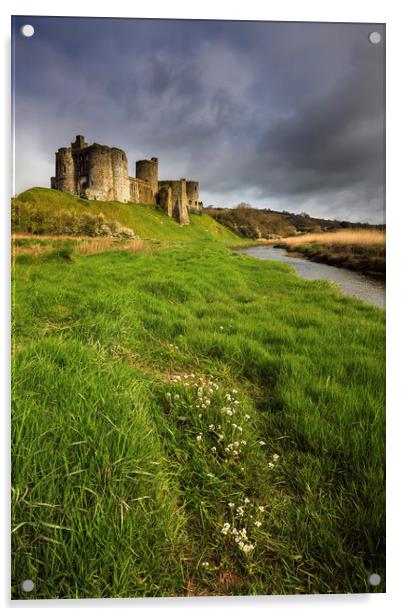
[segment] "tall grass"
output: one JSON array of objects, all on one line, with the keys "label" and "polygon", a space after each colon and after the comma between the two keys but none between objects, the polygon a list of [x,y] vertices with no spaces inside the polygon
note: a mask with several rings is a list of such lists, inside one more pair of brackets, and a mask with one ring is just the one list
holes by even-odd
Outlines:
[{"label": "tall grass", "polygon": [[370,246],[385,246],[385,232],[380,230],[360,229],[347,229],[338,231],[323,233],[310,233],[294,237],[286,237],[281,240],[291,247],[310,243],[333,244]]},{"label": "tall grass", "polygon": [[13,490],[13,596],[21,599],[20,580],[30,578],[35,581],[34,597],[53,598],[222,594],[263,594],[369,592],[368,577],[374,571],[383,576],[379,591],[385,591],[384,516],[384,312],[341,294],[328,283],[302,281],[284,264],[254,260],[211,242],[189,242],[178,247],[163,248],[154,254],[117,251],[75,256],[73,264],[60,259],[38,264],[33,259],[17,264],[14,283]]}]

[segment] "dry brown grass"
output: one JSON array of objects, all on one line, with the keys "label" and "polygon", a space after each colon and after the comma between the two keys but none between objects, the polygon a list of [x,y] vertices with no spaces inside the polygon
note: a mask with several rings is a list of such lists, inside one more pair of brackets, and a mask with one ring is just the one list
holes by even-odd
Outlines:
[{"label": "dry brown grass", "polygon": [[81,239],[74,249],[74,252],[84,255],[105,252],[109,250],[122,250],[133,253],[143,252],[147,252],[148,250],[147,244],[141,239],[136,239],[124,241],[117,241],[110,237],[104,237],[100,238],[93,238]]},{"label": "dry brown grass", "polygon": [[290,246],[296,246],[313,243],[328,244],[356,245],[367,246],[385,246],[385,232],[380,230],[360,229],[346,229],[333,232],[321,233],[315,233],[307,234],[295,237],[290,237],[284,238],[280,241]]},{"label": "dry brown grass", "polygon": [[33,245],[25,246],[19,246],[13,245],[12,249],[12,253],[14,256],[26,254],[30,254],[39,255],[45,252],[47,247],[39,244],[31,244]]},{"label": "dry brown grass", "polygon": [[122,250],[133,253],[142,252],[148,252],[149,249],[146,243],[140,239],[118,240],[112,237],[99,237],[95,238],[89,237],[77,237],[71,238],[67,236],[40,236],[40,238],[35,238],[31,235],[23,234],[14,234],[13,239],[32,239],[32,243],[26,245],[20,246],[13,243],[13,253],[15,256],[28,254],[35,255],[39,255],[54,249],[53,245],[40,242],[43,240],[67,240],[74,239],[75,242],[73,252],[77,254],[86,255],[105,252],[109,250]]},{"label": "dry brown grass", "polygon": [[134,253],[141,252],[148,252],[149,250],[149,246],[143,240],[139,239],[133,239],[135,240],[130,240],[123,245],[122,249],[126,250],[126,251]]}]

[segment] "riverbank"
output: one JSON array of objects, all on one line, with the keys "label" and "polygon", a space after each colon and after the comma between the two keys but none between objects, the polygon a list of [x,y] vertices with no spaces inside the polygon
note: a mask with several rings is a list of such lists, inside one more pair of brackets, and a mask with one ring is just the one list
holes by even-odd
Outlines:
[{"label": "riverbank", "polygon": [[26,253],[17,257],[14,276],[13,457],[13,598],[21,598],[20,577],[35,580],[33,598],[114,597],[373,592],[384,592],[384,582],[373,590],[368,584],[368,575],[376,570],[385,579],[384,403],[385,319],[382,311],[343,295],[326,282],[306,282],[284,264],[259,261],[229,250],[216,242],[204,240],[139,252],[115,249],[89,254],[54,252],[50,260]]},{"label": "riverbank", "polygon": [[345,230],[333,233],[313,234],[289,238],[285,238],[279,242],[274,242],[275,246],[286,248],[289,253],[296,253],[316,262],[341,267],[383,280],[385,280],[386,270],[386,258],[385,233],[378,231],[357,230],[349,231]]}]

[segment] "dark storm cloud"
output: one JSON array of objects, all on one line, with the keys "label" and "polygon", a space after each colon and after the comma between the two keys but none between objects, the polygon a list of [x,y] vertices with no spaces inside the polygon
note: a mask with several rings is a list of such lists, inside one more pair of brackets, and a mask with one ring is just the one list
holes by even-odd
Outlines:
[{"label": "dark storm cloud", "polygon": [[[332,89],[322,96],[309,98],[288,118],[279,120],[272,128],[267,131],[257,146],[262,166],[256,170],[263,179],[267,176],[265,165],[269,168],[267,180],[273,191],[296,193],[320,191],[324,189],[335,189],[367,181],[375,184],[381,181],[383,170],[383,104],[382,83],[377,83],[377,89],[371,87],[373,67],[367,56],[355,58],[348,74]],[[285,186],[282,182],[284,172],[288,178]],[[377,75],[381,75],[381,66],[377,66]]]},{"label": "dark storm cloud", "polygon": [[[200,178],[204,202],[230,206],[245,200],[257,206],[308,212],[313,215],[379,221],[383,213],[383,77],[383,47],[370,45],[367,34],[375,28],[384,34],[382,26],[359,24],[296,24],[288,23],[48,18],[16,18],[15,25],[16,191],[35,185],[47,185],[53,170],[53,152],[82,132],[88,139],[125,148],[133,174],[135,159],[159,155],[161,177]],[[34,24],[37,34],[31,39],[22,39],[17,29],[26,22]]]}]

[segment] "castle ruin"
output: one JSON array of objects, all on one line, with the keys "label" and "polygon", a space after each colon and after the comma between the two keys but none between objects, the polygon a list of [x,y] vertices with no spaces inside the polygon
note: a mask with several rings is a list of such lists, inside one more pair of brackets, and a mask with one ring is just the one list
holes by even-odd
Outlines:
[{"label": "castle ruin", "polygon": [[95,143],[89,146],[82,135],[78,135],[70,147],[62,147],[56,153],[55,176],[51,178],[51,188],[71,193],[89,200],[113,201],[159,205],[164,209],[168,216],[176,219],[183,225],[189,224],[189,211],[202,211],[203,205],[199,198],[199,182],[183,180],[158,180],[158,158],[136,161],[136,177],[128,176],[128,161],[125,152],[121,149]]}]

